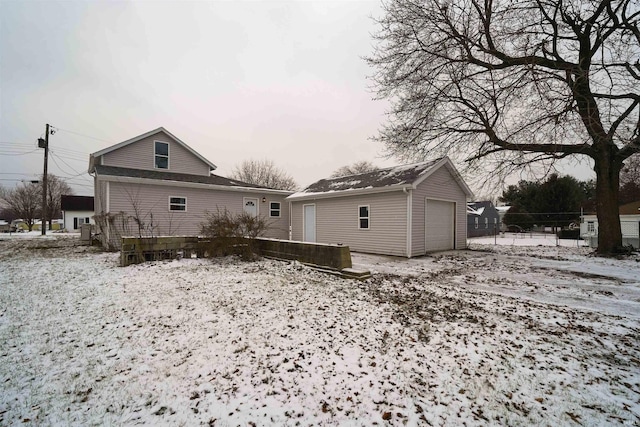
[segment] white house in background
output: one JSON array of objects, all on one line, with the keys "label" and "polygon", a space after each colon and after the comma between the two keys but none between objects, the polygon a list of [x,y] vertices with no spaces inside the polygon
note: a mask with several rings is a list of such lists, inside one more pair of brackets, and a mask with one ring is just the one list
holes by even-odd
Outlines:
[{"label": "white house in background", "polygon": [[472,193],[448,157],[431,161],[383,169],[372,172],[321,180],[288,197],[291,213],[291,239],[300,241],[341,244],[347,245],[354,251],[409,257],[419,256],[432,251],[466,248],[467,236],[467,200],[472,197]]},{"label": "white house in background", "polygon": [[505,231],[508,229],[507,228],[503,221],[504,217],[508,211],[511,207],[512,206],[495,206],[496,211],[498,212],[499,218],[498,220],[500,225],[500,231]]},{"label": "white house in background", "polygon": [[95,209],[97,230],[103,243],[116,248],[121,244],[120,236],[141,234],[145,236],[172,235],[198,235],[207,212],[213,212],[226,209],[232,213],[247,212],[264,217],[270,225],[266,237],[287,239],[289,232],[289,218],[284,199],[293,192],[266,188],[214,175],[215,165],[165,129],[161,127],[91,154],[88,171],[94,178]]},{"label": "white house in background", "polygon": [[63,195],[61,198],[61,208],[63,216],[63,228],[68,231],[79,231],[83,223],[94,224],[93,215],[94,217],[94,197],[88,196]]},{"label": "white house in background", "polygon": [[[630,245],[636,248],[640,248],[640,201],[636,201],[619,207],[620,218],[623,242],[623,245]],[[581,237],[588,243],[590,247],[597,247],[598,243],[598,220],[596,214],[586,214],[581,216],[580,233]]]}]

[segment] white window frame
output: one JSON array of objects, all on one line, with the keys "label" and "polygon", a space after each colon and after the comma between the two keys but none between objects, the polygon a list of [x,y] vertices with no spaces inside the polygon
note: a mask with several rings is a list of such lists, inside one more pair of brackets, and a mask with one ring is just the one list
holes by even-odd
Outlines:
[{"label": "white window frame", "polygon": [[[269,201],[269,217],[278,218],[282,217],[281,216],[281,202],[279,202]],[[272,205],[272,204],[276,204],[278,205],[277,209],[273,208]],[[276,212],[277,210],[277,215],[273,215],[273,212]]]},{"label": "white window frame", "polygon": [[487,217],[485,217],[485,229],[486,229],[490,228],[488,227],[489,223],[489,218]]},{"label": "white window frame", "polygon": [[[359,204],[357,213],[358,215],[358,229],[363,230],[369,230],[371,227],[371,212],[370,205],[360,205]],[[367,210],[367,216],[361,216],[361,208],[366,208]],[[362,222],[363,218],[367,220],[367,227],[362,227]]]},{"label": "white window frame", "polygon": [[479,224],[479,220],[477,216],[474,219],[475,230],[476,229],[478,229]]},{"label": "white window frame", "polygon": [[[169,196],[168,201],[168,208],[170,212],[186,212],[187,210],[187,197],[179,196]],[[183,199],[185,203],[175,203],[170,200],[173,199]],[[172,209],[173,206],[177,207],[182,206],[184,206],[184,209]]]},{"label": "white window frame", "polygon": [[[154,140],[154,160],[153,158],[154,169],[167,170],[169,170],[170,166],[170,147],[168,142]],[[156,144],[158,143],[165,144],[167,147],[167,155],[162,154],[158,154],[156,151]],[[167,167],[165,168],[158,167],[157,164],[156,159],[159,157],[168,159],[167,160]]]},{"label": "white window frame", "polygon": [[587,221],[587,232],[590,233],[594,233],[595,231],[595,221]]}]

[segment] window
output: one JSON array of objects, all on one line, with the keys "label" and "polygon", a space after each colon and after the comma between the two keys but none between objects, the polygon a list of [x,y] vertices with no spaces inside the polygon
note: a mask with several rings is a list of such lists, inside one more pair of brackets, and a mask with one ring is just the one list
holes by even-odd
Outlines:
[{"label": "window", "polygon": [[369,220],[370,216],[369,207],[368,205],[364,206],[360,206],[358,207],[359,219],[359,229],[369,229]]},{"label": "window", "polygon": [[488,226],[489,218],[485,218],[485,229],[486,229],[490,228]]},{"label": "window", "polygon": [[169,210],[172,211],[186,211],[187,203],[186,198],[182,197],[170,197],[169,200]]},{"label": "window", "polygon": [[595,226],[594,221],[588,221],[587,224],[587,232],[591,233],[595,232]]},{"label": "window", "polygon": [[154,143],[155,164],[155,168],[160,169],[169,169],[169,144],[164,142],[156,141]]},{"label": "window", "polygon": [[280,202],[270,202],[270,206],[269,215],[271,217],[280,217],[281,213],[281,206]]},{"label": "window", "polygon": [[479,225],[478,221],[478,217],[476,215],[475,220],[475,229],[478,229],[478,225]]},{"label": "window", "polygon": [[82,224],[89,224],[90,222],[90,218],[86,217],[87,218],[81,217],[74,217],[74,229],[78,229],[80,228]]}]

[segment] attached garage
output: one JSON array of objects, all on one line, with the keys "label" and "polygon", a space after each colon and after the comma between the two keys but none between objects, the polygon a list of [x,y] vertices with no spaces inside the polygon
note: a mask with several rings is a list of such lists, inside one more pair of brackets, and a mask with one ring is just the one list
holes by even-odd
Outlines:
[{"label": "attached garage", "polygon": [[427,198],[425,210],[425,240],[426,252],[455,249],[455,217],[456,203],[453,202]]},{"label": "attached garage", "polygon": [[290,240],[348,245],[352,251],[408,257],[419,256],[429,252],[466,248],[466,203],[473,195],[450,160],[445,157],[437,160],[383,169],[367,173],[321,180],[287,198],[290,208]]}]

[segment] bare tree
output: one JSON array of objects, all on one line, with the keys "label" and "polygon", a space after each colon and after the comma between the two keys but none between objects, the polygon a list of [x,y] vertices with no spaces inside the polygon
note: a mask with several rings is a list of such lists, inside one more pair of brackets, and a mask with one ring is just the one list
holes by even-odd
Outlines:
[{"label": "bare tree", "polygon": [[271,160],[256,160],[250,159],[242,162],[236,166],[230,175],[230,178],[239,180],[248,183],[274,189],[294,191],[298,186],[294,179],[285,172],[277,167]]},{"label": "bare tree", "polygon": [[449,1],[391,0],[384,5],[385,16],[378,21],[380,29],[374,36],[378,43],[375,52],[367,61],[376,71],[373,77],[378,97],[392,100],[391,119],[381,130],[378,137],[394,154],[421,158],[433,155],[448,155],[492,174],[497,171],[507,173],[537,162],[552,166],[556,160],[571,156],[585,156],[593,159],[597,179],[596,190],[599,227],[599,253],[614,253],[622,244],[618,207],[619,174],[625,159],[640,151],[640,33],[638,22],[640,15],[637,0],[585,0],[574,2],[559,0],[486,1],[472,0]]},{"label": "bare tree", "polygon": [[334,171],[331,175],[331,178],[358,174],[370,172],[374,171],[379,168],[367,160],[362,161],[356,162],[350,165],[343,166]]},{"label": "bare tree", "polygon": [[[49,229],[52,230],[53,215],[59,216],[61,211],[61,195],[73,195],[73,191],[67,183],[55,175],[48,174],[47,177],[47,216],[49,223]],[[40,182],[43,182],[42,178]]]},{"label": "bare tree", "polygon": [[13,212],[23,220],[27,225],[29,231],[32,231],[36,219],[41,214],[41,203],[42,187],[37,183],[22,183],[13,189],[7,190],[4,199]]}]

